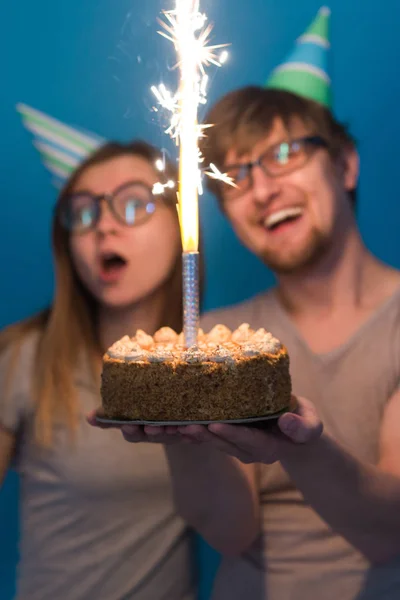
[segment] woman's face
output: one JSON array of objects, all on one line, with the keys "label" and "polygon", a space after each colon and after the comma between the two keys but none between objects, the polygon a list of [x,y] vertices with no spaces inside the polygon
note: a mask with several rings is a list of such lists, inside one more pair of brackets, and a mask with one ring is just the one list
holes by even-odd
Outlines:
[{"label": "woman's face", "polygon": [[[80,233],[72,232],[70,238],[70,247],[74,264],[81,281],[102,306],[112,308],[123,308],[143,300],[163,285],[171,273],[181,249],[180,237],[177,217],[174,207],[168,206],[159,198],[155,197],[155,208],[153,213],[151,208],[146,220],[130,227],[116,218],[104,199],[100,205],[101,211],[97,223],[90,229]],[[139,156],[126,155],[105,161],[89,168],[81,175],[73,191],[74,195],[83,192],[97,196],[102,195],[110,195],[127,183],[133,181],[139,182],[151,190],[158,179],[156,171],[147,160]],[[128,200],[126,211],[129,220],[133,221],[134,205],[128,198],[122,198],[123,205]],[[140,189],[145,190],[139,185],[139,199],[146,198],[146,193],[140,193]]]}]

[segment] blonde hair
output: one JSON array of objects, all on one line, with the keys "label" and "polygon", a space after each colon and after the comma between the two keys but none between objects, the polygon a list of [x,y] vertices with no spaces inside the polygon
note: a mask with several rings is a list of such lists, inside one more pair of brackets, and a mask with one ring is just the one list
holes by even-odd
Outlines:
[{"label": "blonde hair", "polygon": [[[56,287],[52,306],[39,314],[8,327],[0,333],[0,355],[6,350],[11,349],[6,388],[7,393],[16,368],[22,343],[30,333],[39,332],[39,339],[34,360],[34,368],[32,374],[32,392],[36,407],[35,420],[35,434],[37,442],[44,446],[51,446],[54,423],[60,421],[73,433],[76,429],[78,421],[78,405],[74,379],[74,373],[83,353],[94,382],[99,382],[101,349],[97,335],[96,319],[97,302],[82,284],[76,273],[69,249],[69,234],[60,224],[56,210],[53,218],[52,239],[55,264]],[[128,144],[110,142],[103,146],[88,158],[73,174],[61,192],[57,206],[73,191],[83,172],[90,167],[120,156],[130,155],[143,157],[153,165],[160,154],[156,148],[142,141],[136,141]],[[182,273],[181,256],[180,252],[166,285],[167,292],[165,306],[159,326],[165,325],[180,331],[182,327]],[[164,174],[166,179],[177,180],[177,169],[167,160]],[[167,190],[166,200],[176,216],[176,199],[172,190]]]}]

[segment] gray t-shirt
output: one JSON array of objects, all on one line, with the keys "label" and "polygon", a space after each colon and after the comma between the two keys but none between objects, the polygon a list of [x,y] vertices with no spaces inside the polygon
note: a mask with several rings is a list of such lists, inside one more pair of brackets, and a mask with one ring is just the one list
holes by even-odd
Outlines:
[{"label": "gray t-shirt", "polygon": [[[400,558],[383,567],[371,567],[366,559],[340,536],[333,532],[321,518],[308,506],[279,463],[268,466],[259,466],[260,500],[262,506],[263,534],[248,552],[237,558],[225,558],[218,573],[213,596],[213,600],[240,600],[244,598],[278,600],[398,600],[400,596]],[[274,291],[260,295],[243,304],[206,315],[201,324],[206,331],[218,322],[234,328],[246,321],[254,328],[266,327],[285,344],[289,352],[294,393],[308,398],[314,402],[328,432],[362,461],[376,464],[378,460],[378,442],[382,414],[386,403],[400,385],[400,289],[373,314],[363,326],[342,346],[328,353],[316,354],[310,350],[281,306]]]},{"label": "gray t-shirt", "polygon": [[195,599],[190,533],[174,510],[168,467],[163,448],[155,444],[128,444],[117,430],[99,430],[88,425],[85,420],[85,414],[100,404],[99,392],[82,368],[76,376],[76,385],[79,396],[80,420],[76,441],[71,445],[66,430],[61,426],[56,429],[54,447],[50,450],[40,449],[33,439],[33,407],[30,385],[37,334],[32,334],[24,341],[9,396],[5,397],[4,388],[7,360],[4,356],[0,362],[0,423],[18,435],[15,465],[20,475],[21,495],[20,499],[21,531],[17,600],[191,600]]}]

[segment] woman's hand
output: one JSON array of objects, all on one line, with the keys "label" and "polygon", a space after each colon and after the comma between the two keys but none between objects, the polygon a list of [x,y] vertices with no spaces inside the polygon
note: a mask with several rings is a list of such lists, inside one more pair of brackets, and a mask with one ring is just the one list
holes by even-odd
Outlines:
[{"label": "woman's hand", "polygon": [[102,413],[93,410],[87,417],[87,422],[91,425],[103,429],[119,429],[126,441],[133,443],[147,442],[168,445],[180,443],[197,443],[195,440],[183,435],[178,431],[178,427],[172,426],[157,426],[125,425],[110,423],[103,423],[96,418]]}]

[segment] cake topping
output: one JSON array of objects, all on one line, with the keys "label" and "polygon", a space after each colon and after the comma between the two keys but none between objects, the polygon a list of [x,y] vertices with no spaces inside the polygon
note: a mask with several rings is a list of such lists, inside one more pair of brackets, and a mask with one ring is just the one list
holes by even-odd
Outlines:
[{"label": "cake topping", "polygon": [[255,331],[251,337],[251,342],[263,342],[271,336],[272,335],[263,328],[259,328],[256,332]]},{"label": "cake topping", "polygon": [[182,359],[187,362],[190,363],[199,363],[203,362],[207,360],[207,354],[201,350],[200,350],[198,346],[192,346],[192,347],[185,351],[182,355]]},{"label": "cake topping", "polygon": [[139,347],[140,348],[136,351],[131,351],[127,354],[126,354],[124,358],[126,362],[137,362],[144,361],[148,358],[148,354],[147,351]]},{"label": "cake topping", "polygon": [[[198,341],[197,346],[199,349],[205,352],[207,352],[209,349],[211,345],[211,344],[207,343],[204,341]],[[216,344],[212,344],[212,345],[216,347],[217,346]]]},{"label": "cake topping", "polygon": [[240,352],[240,348],[237,343],[231,342],[226,342],[223,346],[229,351],[233,353],[237,353]]},{"label": "cake topping", "polygon": [[145,360],[146,354],[136,341],[130,338],[126,335],[118,341],[113,344],[109,349],[107,353],[111,358],[116,358],[123,359],[129,361]]},{"label": "cake topping", "polygon": [[258,344],[257,344],[261,352],[266,353],[275,353],[282,348],[282,346],[278,339],[274,338],[270,333],[270,337],[262,342]]},{"label": "cake topping", "polygon": [[242,345],[242,352],[244,356],[248,357],[252,357],[259,356],[262,351],[260,348],[260,344],[246,343]]},{"label": "cake topping", "polygon": [[276,353],[282,346],[278,339],[274,338],[271,333],[266,331],[264,328],[260,328],[250,338],[251,343],[255,343],[260,351],[265,353]]},{"label": "cake topping", "polygon": [[170,362],[174,360],[182,360],[189,363],[212,362],[229,362],[240,359],[240,356],[253,357],[265,353],[273,354],[282,348],[281,343],[262,327],[254,332],[247,323],[243,323],[233,333],[224,325],[217,325],[206,335],[201,328],[198,332],[198,343],[189,349],[185,349],[183,332],[178,335],[174,330],[168,327],[161,328],[154,334],[154,338],[142,330],[138,330],[134,338],[126,336],[112,345],[108,351],[108,355],[112,358],[123,359],[127,361],[137,361],[148,360],[152,362]]},{"label": "cake topping", "polygon": [[203,348],[207,350],[214,350],[220,347],[220,344],[213,342],[203,342],[199,344],[199,347]]},{"label": "cake topping", "polygon": [[163,351],[166,350],[172,352],[173,352],[181,347],[180,346],[174,343],[168,343],[164,344],[158,344],[157,348],[159,351]]},{"label": "cake topping", "polygon": [[[217,345],[213,348],[209,348],[210,352],[208,359],[210,361],[220,363],[218,362],[234,363],[234,359],[232,354],[225,346]],[[208,345],[211,346],[211,344]]]},{"label": "cake topping", "polygon": [[231,338],[233,342],[242,344],[243,343],[247,342],[254,333],[254,332],[247,323],[243,323],[245,324],[240,325],[238,329],[233,332]]},{"label": "cake topping", "polygon": [[231,340],[232,333],[230,329],[223,325],[218,324],[208,334],[207,338],[209,342],[219,343],[223,343]]},{"label": "cake topping", "polygon": [[178,334],[172,329],[168,327],[163,327],[157,331],[154,335],[154,340],[156,343],[169,344],[176,344],[178,340]]},{"label": "cake topping", "polygon": [[174,360],[174,356],[172,352],[171,351],[164,348],[157,348],[152,352],[148,354],[148,358],[149,362],[155,363],[170,362]]},{"label": "cake topping", "polygon": [[141,348],[147,349],[151,348],[154,344],[154,341],[152,336],[148,335],[143,331],[139,329],[136,333],[135,339]]},{"label": "cake topping", "polygon": [[119,340],[114,343],[110,348],[110,350],[119,350],[117,349],[121,346],[125,347],[129,345],[135,345],[135,344],[128,335],[125,335]]}]

